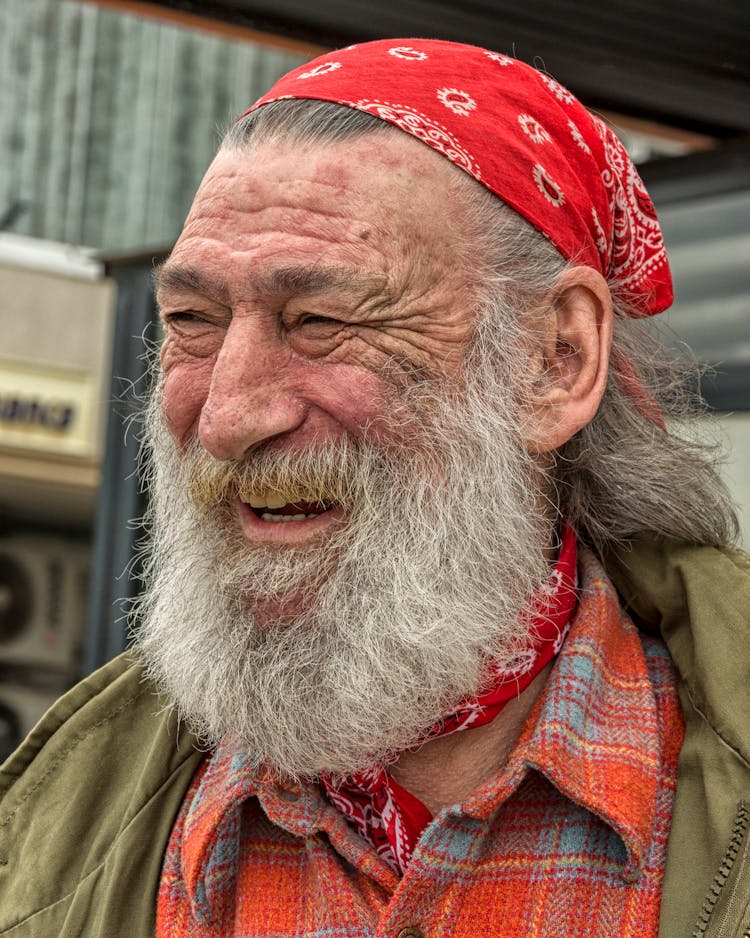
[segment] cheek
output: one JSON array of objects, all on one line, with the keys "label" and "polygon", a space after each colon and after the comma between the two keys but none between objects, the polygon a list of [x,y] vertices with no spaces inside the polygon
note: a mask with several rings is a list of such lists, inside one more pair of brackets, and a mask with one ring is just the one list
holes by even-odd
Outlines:
[{"label": "cheek", "polygon": [[319,394],[311,387],[313,401],[332,418],[338,426],[355,435],[372,434],[381,438],[392,437],[391,419],[394,401],[399,396],[393,385],[363,367],[344,365],[332,365],[322,371],[322,379],[316,383]]},{"label": "cheek", "polygon": [[179,443],[186,444],[196,432],[201,413],[209,391],[211,375],[211,368],[181,365],[173,368],[164,375],[162,387],[162,408],[170,432]]}]

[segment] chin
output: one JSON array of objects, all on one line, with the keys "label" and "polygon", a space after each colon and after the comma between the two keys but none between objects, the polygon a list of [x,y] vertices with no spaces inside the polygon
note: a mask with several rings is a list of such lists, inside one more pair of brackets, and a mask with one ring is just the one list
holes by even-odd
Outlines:
[{"label": "chin", "polygon": [[307,591],[302,589],[283,595],[270,598],[266,596],[260,596],[253,592],[247,591],[243,594],[242,601],[245,608],[251,616],[255,626],[262,630],[282,626],[289,626],[312,614],[314,603],[307,595]]}]

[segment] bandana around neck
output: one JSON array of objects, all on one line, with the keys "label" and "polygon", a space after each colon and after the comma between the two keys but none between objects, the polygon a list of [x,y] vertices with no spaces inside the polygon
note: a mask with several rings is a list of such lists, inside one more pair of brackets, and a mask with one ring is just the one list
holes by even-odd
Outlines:
[{"label": "bandana around neck", "polygon": [[[513,661],[491,666],[489,674],[490,688],[478,698],[463,702],[445,714],[441,720],[417,745],[438,737],[488,724],[498,715],[509,701],[517,697],[558,653],[570,627],[577,601],[577,543],[572,529],[565,525],[562,532],[559,555],[551,575],[536,596],[532,608],[533,640]],[[394,870],[403,874],[421,832],[432,819],[430,812],[419,800],[395,781],[385,766],[376,766],[349,777],[322,777],[321,785],[328,799]]]},{"label": "bandana around neck", "polygon": [[473,46],[437,40],[397,39],[364,43],[328,53],[286,74],[245,113],[283,98],[324,100],[365,112],[395,126],[429,146],[484,185],[550,239],[565,259],[593,267],[628,291],[640,316],[666,310],[673,298],[671,275],[655,210],[630,157],[612,130],[583,107],[573,94],[549,76],[513,58]]}]

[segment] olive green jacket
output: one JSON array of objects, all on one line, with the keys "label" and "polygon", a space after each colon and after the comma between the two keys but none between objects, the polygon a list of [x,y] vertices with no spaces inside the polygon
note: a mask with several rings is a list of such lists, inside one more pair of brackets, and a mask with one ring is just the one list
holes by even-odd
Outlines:
[{"label": "olive green jacket", "polygon": [[[0,772],[0,935],[29,938],[148,938],[154,934],[155,905],[164,850],[185,790],[201,758],[194,739],[163,709],[137,664],[123,655],[81,683],[57,703]],[[642,544],[607,560],[608,569],[626,605],[643,627],[660,627],[679,671],[686,728],[663,893],[660,938],[750,938],[750,558],[739,553],[702,548]]]}]

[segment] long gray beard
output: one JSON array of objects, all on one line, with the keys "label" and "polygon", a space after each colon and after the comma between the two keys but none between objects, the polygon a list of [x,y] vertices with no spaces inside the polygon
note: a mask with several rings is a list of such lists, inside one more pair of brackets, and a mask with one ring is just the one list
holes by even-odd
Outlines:
[{"label": "long gray beard", "polygon": [[[165,427],[157,392],[148,409],[146,435],[151,454],[150,550],[146,557],[146,589],[135,610],[137,644],[149,673],[189,727],[210,747],[229,737],[244,745],[257,763],[287,777],[315,777],[327,773],[350,774],[413,746],[451,707],[481,691],[489,660],[510,661],[529,640],[529,625],[522,612],[549,571],[545,558],[551,524],[539,505],[540,480],[537,468],[520,443],[516,420],[500,402],[509,398],[493,379],[492,387],[471,387],[459,397],[416,390],[394,409],[394,422],[412,423],[409,448],[398,448],[366,440],[351,440],[304,454],[259,453],[240,464],[216,462],[197,446],[182,456]],[[273,488],[280,479],[302,485],[312,476],[349,509],[340,530],[308,550],[251,547],[243,540],[224,498],[244,485]],[[295,613],[269,622],[256,613],[270,596],[283,600],[284,595],[295,595]]]}]

